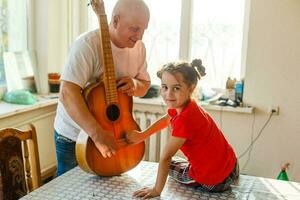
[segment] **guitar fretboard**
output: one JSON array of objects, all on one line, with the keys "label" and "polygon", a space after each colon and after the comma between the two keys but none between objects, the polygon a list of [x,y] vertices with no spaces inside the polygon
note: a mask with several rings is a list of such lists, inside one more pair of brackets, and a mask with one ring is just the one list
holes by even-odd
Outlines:
[{"label": "guitar fretboard", "polygon": [[117,94],[116,80],[112,52],[110,40],[110,38],[108,26],[106,15],[100,15],[99,20],[99,32],[101,40],[101,53],[100,58],[102,58],[102,63],[104,70],[103,79],[106,97],[106,103],[108,104],[113,103],[117,103],[118,99]]}]

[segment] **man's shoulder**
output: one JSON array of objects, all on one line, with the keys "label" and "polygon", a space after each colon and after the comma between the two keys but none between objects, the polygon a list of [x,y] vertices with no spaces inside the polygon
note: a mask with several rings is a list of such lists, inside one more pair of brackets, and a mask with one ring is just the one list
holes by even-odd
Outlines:
[{"label": "man's shoulder", "polygon": [[136,41],[138,42],[136,43],[135,48],[140,49],[145,49],[145,46],[142,40],[138,40],[140,41]]},{"label": "man's shoulder", "polygon": [[94,45],[100,42],[99,38],[98,29],[97,29],[95,30],[94,30],[83,33],[77,37],[77,39],[73,42],[76,44],[87,44]]}]

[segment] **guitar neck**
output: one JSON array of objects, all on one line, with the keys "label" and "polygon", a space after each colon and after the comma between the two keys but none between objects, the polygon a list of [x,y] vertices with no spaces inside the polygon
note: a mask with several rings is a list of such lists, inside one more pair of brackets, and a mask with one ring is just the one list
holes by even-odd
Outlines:
[{"label": "guitar neck", "polygon": [[104,73],[102,77],[104,84],[106,96],[106,100],[107,104],[111,103],[115,103],[118,101],[117,92],[116,81],[114,65],[112,53],[110,37],[108,24],[106,15],[100,15],[98,16],[99,20],[99,32],[101,43],[100,41],[99,57],[101,60],[102,67],[104,68]]}]

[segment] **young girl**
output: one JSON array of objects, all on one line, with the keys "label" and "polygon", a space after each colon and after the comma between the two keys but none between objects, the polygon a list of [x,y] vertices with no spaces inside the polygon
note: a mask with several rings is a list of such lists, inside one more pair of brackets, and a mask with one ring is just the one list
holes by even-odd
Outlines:
[{"label": "young girl", "polygon": [[[233,149],[226,140],[223,134],[209,114],[200,107],[195,101],[190,98],[197,84],[198,79],[205,75],[205,69],[202,65],[201,60],[194,60],[191,64],[187,63],[171,63],[164,65],[157,75],[161,80],[161,94],[168,108],[168,114],[157,121],[146,130],[142,132],[134,131],[127,134],[126,137],[128,143],[137,143],[145,139],[154,133],[166,127],[171,123],[171,135],[165,147],[159,162],[159,166],[155,186],[143,188],[133,193],[133,197],[149,198],[159,196],[163,190],[168,174],[177,181],[184,184],[192,186],[211,192],[222,192],[230,188],[230,184],[238,179],[239,173],[237,159]],[[184,153],[188,161],[183,160],[172,160],[172,158],[179,149]]]}]

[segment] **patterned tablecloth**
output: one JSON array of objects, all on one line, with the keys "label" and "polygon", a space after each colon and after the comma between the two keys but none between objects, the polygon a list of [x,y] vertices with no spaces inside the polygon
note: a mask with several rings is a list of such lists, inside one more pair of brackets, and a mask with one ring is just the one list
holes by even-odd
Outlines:
[{"label": "patterned tablecloth", "polygon": [[[22,198],[32,200],[36,199],[63,200],[71,199],[74,200],[94,200],[98,199],[105,200],[125,200],[132,199],[132,192],[144,186],[151,185],[155,183],[156,174],[158,165],[157,163],[149,162],[141,162],[136,168],[122,175],[113,177],[100,177],[86,173],[78,167],[73,169],[61,176],[53,180]],[[278,199],[293,200],[300,200],[300,183],[282,181],[271,179],[256,177],[241,175],[238,186],[233,186],[232,191],[228,191],[223,193],[212,193],[202,192],[196,189],[185,186],[174,181],[173,179],[169,178],[161,196],[154,199],[174,200],[179,199],[194,200],[192,199],[211,200],[237,200],[274,200]]]}]

